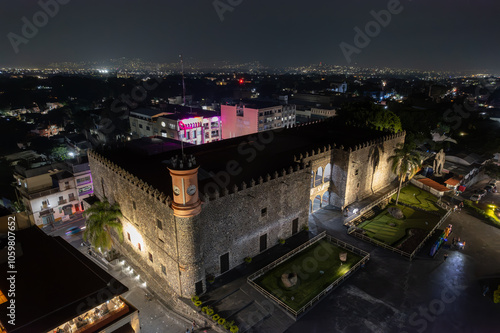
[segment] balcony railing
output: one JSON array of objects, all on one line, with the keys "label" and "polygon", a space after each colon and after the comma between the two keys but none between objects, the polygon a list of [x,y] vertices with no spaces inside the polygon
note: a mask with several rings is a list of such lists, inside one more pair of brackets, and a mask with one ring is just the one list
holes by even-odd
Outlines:
[{"label": "balcony railing", "polygon": [[40,217],[47,216],[53,214],[54,214],[54,210],[52,208],[48,208],[50,209],[47,209],[40,211],[39,215]]},{"label": "balcony railing", "polygon": [[51,189],[40,191],[41,192],[29,193],[27,194],[30,200],[42,197],[56,193],[60,192],[59,191],[59,188],[51,188]]},{"label": "balcony railing", "polygon": [[79,192],[78,195],[81,196],[93,193],[93,191],[91,188],[90,190]]},{"label": "balcony railing", "polygon": [[67,201],[65,198],[64,200],[60,200],[58,201],[58,205],[62,205],[67,203]]}]

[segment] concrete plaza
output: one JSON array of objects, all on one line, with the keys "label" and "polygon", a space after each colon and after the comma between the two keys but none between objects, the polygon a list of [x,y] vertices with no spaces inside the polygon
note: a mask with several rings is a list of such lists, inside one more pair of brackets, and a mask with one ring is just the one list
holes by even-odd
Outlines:
[{"label": "concrete plaza", "polygon": [[[490,226],[463,211],[452,214],[445,224],[451,223],[454,231],[452,235],[466,241],[466,246],[464,250],[441,249],[433,259],[424,250],[411,262],[389,251],[371,245],[347,235],[345,228],[342,224],[343,217],[339,211],[324,209],[310,215],[311,232],[317,233],[325,230],[333,236],[350,243],[370,253],[371,259],[364,269],[355,274],[286,331],[290,333],[309,332],[322,332],[355,333],[372,332],[389,333],[438,332],[483,333],[498,332],[498,316],[500,305],[492,302],[492,291],[497,288],[496,282],[500,276],[500,230]],[[483,288],[486,283],[492,284],[487,295],[483,296]],[[443,257],[446,252],[449,256],[445,262]]]}]

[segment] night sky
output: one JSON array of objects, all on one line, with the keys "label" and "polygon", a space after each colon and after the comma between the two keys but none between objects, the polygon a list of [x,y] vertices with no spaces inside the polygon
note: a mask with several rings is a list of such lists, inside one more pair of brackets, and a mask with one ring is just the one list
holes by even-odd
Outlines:
[{"label": "night sky", "polygon": [[[92,61],[123,57],[136,58],[158,62],[174,62],[182,52],[184,58],[205,61],[225,60],[243,62],[257,60],[267,66],[282,67],[323,62],[329,64],[424,69],[489,71],[500,74],[499,20],[500,2],[493,0],[400,0],[401,13],[391,15],[391,22],[373,37],[368,45],[358,49],[359,54],[353,53],[351,63],[347,62],[339,45],[342,41],[354,46],[355,26],[365,30],[365,25],[374,19],[370,12],[385,9],[395,0],[385,1],[363,0],[341,1],[313,0],[304,1],[216,0],[220,4],[237,4],[223,14],[222,22],[211,0],[155,0],[64,0],[68,4],[60,5],[59,12],[48,20],[33,37],[26,38],[27,43],[18,45],[19,53],[15,53],[7,34],[12,33],[22,37],[23,16],[33,23],[33,16],[42,9],[36,0],[19,0],[15,1],[2,1],[0,17],[0,66],[30,66],[62,61]],[[57,0],[41,0],[49,3]]]}]

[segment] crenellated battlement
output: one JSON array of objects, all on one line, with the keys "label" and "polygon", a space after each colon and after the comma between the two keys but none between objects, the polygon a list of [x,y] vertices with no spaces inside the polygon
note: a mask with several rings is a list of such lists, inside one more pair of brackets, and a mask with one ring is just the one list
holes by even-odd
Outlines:
[{"label": "crenellated battlement", "polygon": [[[307,169],[307,166],[298,164],[293,167],[291,166],[287,169],[283,169],[280,171],[274,171],[272,174],[268,173],[264,175],[259,176],[257,180],[253,178],[251,179],[249,184],[243,182],[239,185],[233,185],[230,189],[226,187],[220,191],[217,189],[211,194],[206,193],[202,194],[202,201],[205,203],[216,200],[220,198],[229,196],[244,192],[250,190],[254,189],[262,185],[270,183],[279,181],[283,182],[287,180],[295,175],[300,173]],[[309,174],[306,175],[309,177]]]},{"label": "crenellated battlement", "polygon": [[131,184],[135,186],[156,200],[160,201],[163,204],[169,205],[171,201],[171,197],[155,188],[119,166],[93,150],[88,150],[88,156],[98,162],[103,166]]},{"label": "crenellated battlement", "polygon": [[304,163],[309,160],[318,158],[325,154],[329,153],[333,150],[341,150],[350,153],[357,151],[361,149],[368,148],[372,146],[384,143],[384,142],[403,137],[407,134],[403,131],[397,133],[386,135],[374,140],[366,141],[360,144],[352,146],[345,147],[344,145],[337,146],[336,143],[326,145],[322,147],[316,148],[305,152],[298,155],[294,155],[294,161],[298,163]]},{"label": "crenellated battlement", "polygon": [[352,151],[355,151],[371,147],[372,146],[382,144],[385,142],[399,138],[404,137],[405,137],[406,133],[405,131],[399,131],[401,132],[394,133],[387,135],[385,135],[375,140],[372,140],[366,141],[360,144],[353,147],[352,146]]}]

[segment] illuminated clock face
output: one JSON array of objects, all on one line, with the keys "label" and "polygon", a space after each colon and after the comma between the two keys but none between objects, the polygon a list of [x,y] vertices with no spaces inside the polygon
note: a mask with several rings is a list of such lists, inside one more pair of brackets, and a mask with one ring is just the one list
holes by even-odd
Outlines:
[{"label": "illuminated clock face", "polygon": [[173,191],[175,195],[179,195],[180,194],[180,190],[179,187],[175,186],[173,187]]},{"label": "illuminated clock face", "polygon": [[166,126],[165,122],[161,122],[161,126],[164,127]]},{"label": "illuminated clock face", "polygon": [[194,195],[196,191],[196,186],[194,185],[192,185],[188,187],[187,192],[188,195],[192,196]]}]

